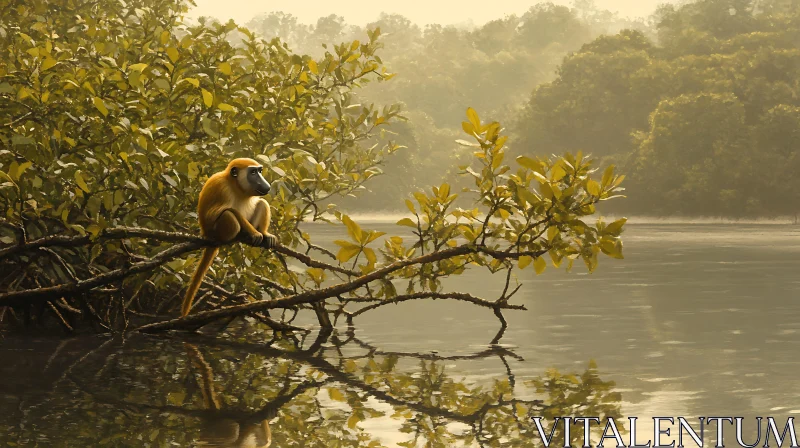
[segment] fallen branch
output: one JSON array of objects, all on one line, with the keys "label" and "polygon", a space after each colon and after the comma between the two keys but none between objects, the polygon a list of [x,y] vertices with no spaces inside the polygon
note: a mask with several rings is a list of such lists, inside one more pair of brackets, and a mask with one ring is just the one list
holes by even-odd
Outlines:
[{"label": "fallen branch", "polygon": [[[404,260],[400,260],[349,281],[319,289],[272,300],[264,300],[197,313],[181,318],[141,326],[135,331],[146,332],[158,332],[170,330],[194,330],[219,319],[244,315],[254,312],[278,308],[288,308],[303,304],[319,302],[351,292],[378,279],[382,279],[390,274],[408,266],[439,261],[450,258],[481,252],[482,248],[471,245],[463,245]],[[504,302],[492,302],[476,299],[488,303],[492,309],[526,309],[520,305],[509,305]],[[523,256],[515,253],[503,253],[509,258]],[[546,251],[535,252],[540,256]]]},{"label": "fallen branch", "polygon": [[352,319],[366,312],[386,305],[399,303],[411,300],[426,299],[426,298],[435,299],[448,299],[467,302],[494,309],[497,308],[519,310],[525,310],[524,305],[510,305],[506,303],[499,302],[495,302],[479,298],[466,293],[460,293],[456,292],[448,293],[424,292],[400,295],[365,306],[354,312],[347,313],[349,323],[351,323]]}]

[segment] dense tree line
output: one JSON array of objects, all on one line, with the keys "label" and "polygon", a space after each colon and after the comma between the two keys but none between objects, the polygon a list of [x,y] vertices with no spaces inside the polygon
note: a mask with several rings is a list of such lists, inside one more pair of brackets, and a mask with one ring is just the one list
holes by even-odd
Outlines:
[{"label": "dense tree line", "polygon": [[634,213],[660,215],[667,214],[733,216],[795,216],[800,209],[800,186],[797,174],[800,167],[800,46],[800,3],[788,1],[704,0],[679,6],[664,5],[655,13],[655,39],[639,31],[626,30],[617,34],[601,36],[565,58],[554,81],[536,87],[515,132],[523,139],[515,146],[518,150],[542,153],[583,150],[624,165],[632,178],[629,186],[630,201],[616,205]]},{"label": "dense tree line", "polygon": [[249,28],[266,37],[278,37],[299,53],[320,54],[333,42],[362,38],[369,29],[380,29],[382,37],[381,59],[395,76],[391,82],[366,86],[357,93],[366,101],[381,104],[401,103],[408,121],[391,123],[386,130],[403,149],[397,153],[385,168],[385,175],[377,178],[370,185],[371,192],[347,204],[348,208],[369,211],[392,208],[418,188],[436,182],[454,172],[471,157],[472,151],[454,143],[464,135],[460,125],[465,107],[471,106],[493,119],[510,122],[536,85],[553,79],[555,69],[564,56],[602,33],[616,32],[624,28],[647,30],[645,22],[633,22],[596,8],[591,0],[576,1],[572,8],[551,3],[538,3],[522,15],[513,15],[490,21],[480,26],[431,24],[422,27],[397,14],[383,14],[375,21],[362,26],[349,24],[341,17],[333,15],[321,18],[314,24],[302,24],[292,15],[280,12],[259,15],[247,23]]},{"label": "dense tree line", "polygon": [[408,120],[388,127],[404,150],[372,188],[380,193],[358,203],[368,209],[385,207],[384,197],[402,196],[456,168],[470,152],[454,145],[463,108],[468,103],[506,122],[513,122],[515,153],[544,156],[579,150],[624,166],[632,181],[628,186],[632,200],[616,203],[617,210],[644,215],[796,216],[800,195],[794,174],[800,167],[796,154],[800,135],[800,112],[798,108],[800,20],[797,1],[703,0],[678,5],[663,4],[647,21],[629,21],[597,9],[591,1],[575,2],[572,8],[542,3],[520,16],[511,15],[476,27],[429,25],[423,28],[398,15],[384,15],[364,28],[348,24],[339,16],[322,17],[315,25],[303,25],[290,15],[279,13],[257,16],[249,25],[263,35],[280,37],[303,53],[323,52],[322,43],[360,36],[368,28],[380,27],[386,36],[381,57],[397,77],[393,83],[363,90],[362,96],[378,103],[402,102]]}]

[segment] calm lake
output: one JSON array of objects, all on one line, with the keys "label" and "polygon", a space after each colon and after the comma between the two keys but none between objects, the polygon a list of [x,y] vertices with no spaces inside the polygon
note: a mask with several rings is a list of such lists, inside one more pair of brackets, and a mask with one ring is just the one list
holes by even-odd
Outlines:
[{"label": "calm lake", "polygon": [[[625,261],[602,257],[598,271],[589,275],[581,263],[569,274],[549,266],[540,277],[527,268],[514,302],[527,305],[528,311],[505,311],[508,327],[498,346],[489,346],[500,325],[492,311],[467,304],[441,301],[411,302],[383,307],[356,319],[354,333],[341,324],[332,336],[271,339],[271,333],[254,322],[232,324],[221,338],[136,336],[123,341],[98,338],[50,339],[0,338],[0,446],[263,446],[270,437],[274,446],[409,446],[462,446],[535,446],[524,414],[550,391],[541,378],[554,378],[552,371],[583,374],[592,359],[597,363],[597,378],[585,380],[587,406],[597,393],[620,393],[620,415],[641,417],[645,441],[652,436],[652,416],[774,416],[780,422],[800,411],[800,227],[787,225],[679,224],[629,224],[624,235]],[[499,297],[504,278],[475,269],[446,283],[447,290],[467,292],[488,299]],[[337,228],[316,224],[306,229],[325,247],[340,236]],[[362,227],[397,233],[396,225],[365,222]],[[295,324],[311,325],[314,316],[300,315]]]}]

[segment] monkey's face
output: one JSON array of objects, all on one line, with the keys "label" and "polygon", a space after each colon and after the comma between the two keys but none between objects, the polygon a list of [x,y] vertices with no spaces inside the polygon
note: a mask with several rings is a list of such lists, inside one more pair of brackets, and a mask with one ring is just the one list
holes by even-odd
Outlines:
[{"label": "monkey's face", "polygon": [[263,167],[260,165],[250,165],[246,166],[234,166],[230,168],[229,175],[236,180],[239,186],[246,195],[253,196],[263,196],[270,192],[271,186],[262,175]]}]

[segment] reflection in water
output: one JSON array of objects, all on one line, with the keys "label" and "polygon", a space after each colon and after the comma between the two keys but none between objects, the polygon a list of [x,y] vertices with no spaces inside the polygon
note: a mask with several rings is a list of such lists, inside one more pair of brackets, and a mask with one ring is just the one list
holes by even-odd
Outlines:
[{"label": "reflection in water", "polygon": [[[19,351],[10,348],[15,341],[7,339],[3,348],[4,376],[17,379],[37,375],[36,386],[5,388],[0,396],[0,445],[95,446],[214,446],[218,447],[373,446],[532,446],[537,433],[531,417],[585,414],[620,417],[613,383],[601,380],[593,364],[582,375],[563,375],[556,371],[525,381],[516,381],[508,360],[524,361],[509,349],[494,345],[471,354],[450,357],[433,354],[387,352],[355,337],[354,332],[319,334],[314,338],[272,338],[270,332],[256,324],[243,324],[216,336],[193,335],[176,339],[141,336],[122,341],[75,340],[50,352],[43,366],[36,362],[21,362],[29,348],[42,355],[45,342],[32,343],[20,341]],[[494,359],[497,367],[495,377],[480,384],[449,374],[451,363]]]},{"label": "reflection in water", "polygon": [[[202,446],[223,447],[246,447],[265,448],[271,445],[271,433],[268,421],[269,417],[259,421],[253,421],[252,417],[237,421],[230,418],[225,418],[221,412],[219,416],[204,419],[198,439],[198,445]],[[188,354],[199,371],[200,387],[205,408],[210,410],[221,411],[219,399],[217,395],[213,371],[211,367],[205,360],[200,350],[194,344],[184,343]]]}]

